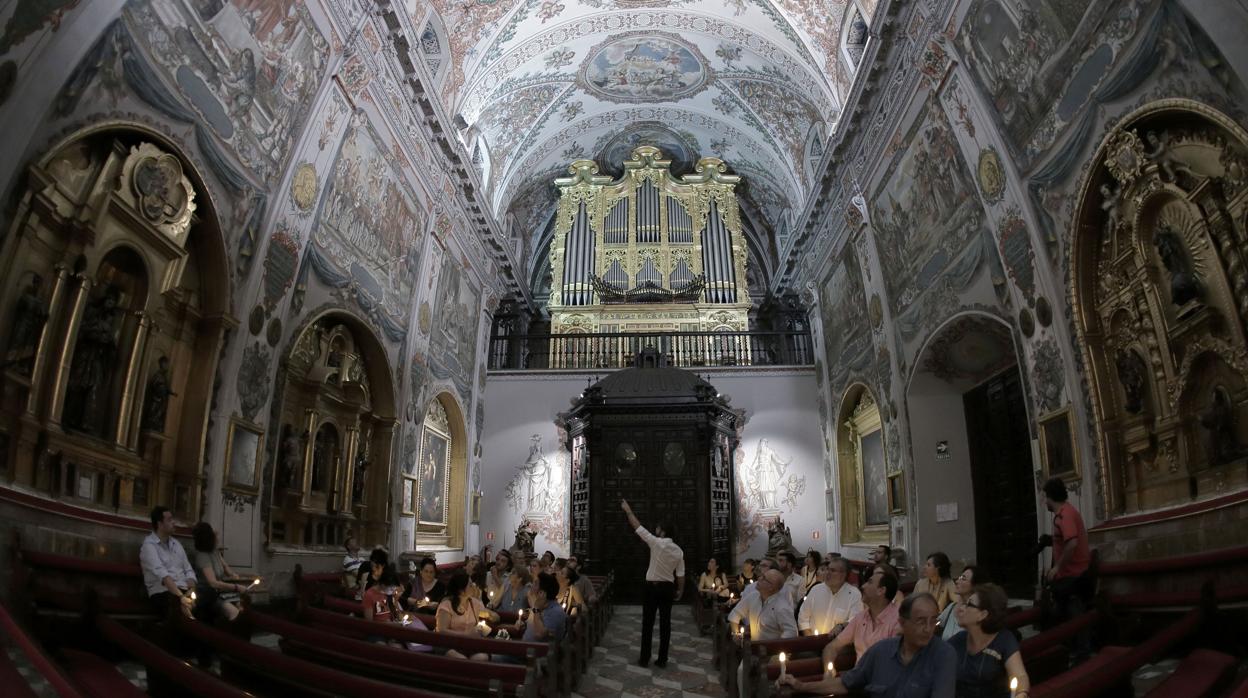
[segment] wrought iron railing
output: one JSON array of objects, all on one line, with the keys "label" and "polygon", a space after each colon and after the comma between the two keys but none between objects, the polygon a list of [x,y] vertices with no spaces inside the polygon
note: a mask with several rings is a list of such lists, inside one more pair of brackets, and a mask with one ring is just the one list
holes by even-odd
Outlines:
[{"label": "wrought iron railing", "polygon": [[669,365],[683,367],[740,366],[809,366],[815,362],[810,332],[666,332],[651,333],[548,334],[495,336],[490,339],[489,368],[495,370],[518,369],[606,369],[631,367],[637,353],[648,347],[654,347],[667,356]]}]

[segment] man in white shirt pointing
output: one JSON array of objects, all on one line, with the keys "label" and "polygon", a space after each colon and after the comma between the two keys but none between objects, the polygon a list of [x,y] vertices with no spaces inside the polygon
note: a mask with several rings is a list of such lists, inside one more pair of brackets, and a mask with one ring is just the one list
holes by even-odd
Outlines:
[{"label": "man in white shirt pointing", "polygon": [[655,666],[664,668],[667,663],[671,631],[671,604],[683,594],[685,571],[682,549],[672,541],[674,531],[670,525],[656,524],[653,534],[642,526],[626,501],[621,499],[621,507],[627,516],[629,524],[651,551],[643,598],[642,640],[638,665],[644,667],[649,666],[655,613],[658,609],[660,620],[660,644]]}]

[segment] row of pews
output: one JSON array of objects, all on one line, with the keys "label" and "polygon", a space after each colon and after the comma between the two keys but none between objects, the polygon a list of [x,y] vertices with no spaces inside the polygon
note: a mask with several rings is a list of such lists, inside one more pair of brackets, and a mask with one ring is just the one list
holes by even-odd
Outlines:
[{"label": "row of pews", "polygon": [[[1101,564],[1098,575],[1102,582],[1116,577],[1179,574],[1204,581],[1198,589],[1098,593],[1094,609],[1064,623],[1048,625],[1037,608],[1013,608],[1006,627],[1021,634],[1024,629],[1038,630],[1022,641],[1020,650],[1030,678],[1032,698],[1074,698],[1132,695],[1131,677],[1141,667],[1167,657],[1183,657],[1175,671],[1146,695],[1155,698],[1192,698],[1225,696],[1248,698],[1248,679],[1239,673],[1244,664],[1242,635],[1248,602],[1248,590],[1227,573],[1231,567],[1248,565],[1248,546],[1207,553],[1141,562]],[[780,695],[775,685],[780,669],[776,656],[783,651],[788,657],[786,671],[805,681],[818,679],[824,672],[821,654],[831,637],[815,636],[768,642],[749,639],[749,629],[730,628],[726,620],[730,606],[719,599],[710,608],[695,604],[695,618],[713,634],[715,665],[726,694],[761,697]],[[1089,631],[1100,640],[1100,650],[1088,660],[1071,667],[1067,644],[1081,631]],[[838,673],[852,667],[856,660],[851,646],[833,661]]]},{"label": "row of pews", "polygon": [[[174,610],[159,619],[142,595],[142,576],[137,564],[106,562],[23,550],[15,545],[11,607],[0,606],[0,637],[10,650],[0,653],[0,696],[58,695],[64,698],[144,695],[225,698],[253,695],[368,696],[372,698],[435,698],[441,696],[567,696],[577,687],[612,615],[612,577],[591,577],[598,598],[571,620],[567,634],[560,642],[534,643],[491,637],[466,637],[362,620],[359,602],[334,596],[330,580],[337,584],[338,574],[297,575],[298,599],[292,610],[261,609],[246,602],[236,622],[219,626],[186,619]],[[143,694],[117,666],[126,660],[146,667],[148,692]],[[487,652],[494,661],[477,661],[444,656],[451,648],[467,656]],[[220,658],[220,674],[208,671],[195,656]],[[256,632],[277,637],[276,648],[251,641]],[[503,625],[516,622],[515,614],[503,614]],[[433,616],[423,619],[433,628]]]}]

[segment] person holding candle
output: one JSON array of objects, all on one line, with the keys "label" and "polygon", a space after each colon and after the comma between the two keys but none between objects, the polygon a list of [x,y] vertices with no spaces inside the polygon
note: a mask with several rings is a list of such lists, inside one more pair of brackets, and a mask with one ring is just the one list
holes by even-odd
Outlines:
[{"label": "person holding candle", "polygon": [[644,667],[649,665],[655,612],[659,612],[660,638],[658,657],[654,665],[661,668],[666,667],[671,633],[671,608],[673,601],[680,598],[684,589],[685,568],[682,549],[673,541],[674,531],[669,524],[658,523],[653,534],[643,527],[625,500],[621,499],[621,508],[625,512],[629,525],[649,548],[650,558],[645,577],[645,590],[643,602],[642,637],[638,665]]},{"label": "person holding candle", "polygon": [[186,590],[193,588],[197,580],[196,572],[187,558],[185,550],[172,534],[175,528],[173,513],[166,506],[156,506],[150,516],[152,531],[142,542],[139,555],[144,582],[150,604],[160,617],[164,618],[175,602],[187,618],[192,618],[194,602]]},{"label": "person holding candle", "polygon": [[[785,577],[778,569],[767,569],[755,584],[756,593],[743,597],[741,602],[735,606],[728,616],[729,627],[739,627],[748,622],[751,641],[770,641],[795,638],[798,632],[789,595],[785,588]],[[738,668],[738,683],[744,696],[748,684],[744,680],[744,661]]]},{"label": "person holding candle", "polygon": [[438,579],[436,563],[432,557],[425,557],[420,561],[417,575],[413,576],[405,593],[405,602],[408,607],[416,610],[433,608],[440,602],[447,592],[446,585]]},{"label": "person holding candle", "polygon": [[863,604],[861,591],[847,582],[850,566],[846,559],[838,557],[823,560],[820,567],[823,582],[810,590],[798,613],[798,625],[802,635],[839,634],[853,617],[862,612]]},{"label": "person holding candle", "polygon": [[497,611],[516,612],[527,607],[527,598],[531,578],[527,566],[514,566],[512,569],[503,591],[495,596],[492,600],[491,606]]},{"label": "person holding candle", "polygon": [[555,564],[555,576],[559,586],[559,590],[556,596],[556,600],[569,615],[576,615],[585,603],[580,591],[575,584],[580,578],[578,572],[564,561],[557,560]]},{"label": "person holding candle", "polygon": [[[192,533],[195,550],[195,568],[198,580],[196,589],[201,599],[199,606],[232,622],[239,616],[238,602],[241,594],[254,589],[253,578],[243,579],[237,576],[225,561],[217,547],[217,537],[211,525],[202,521],[193,526]],[[201,613],[200,617],[205,619],[209,618]]]},{"label": "person holding candle", "polygon": [[900,606],[892,602],[897,593],[898,579],[882,569],[877,569],[863,585],[861,591],[864,609],[853,617],[833,641],[825,645],[822,656],[825,663],[833,662],[841,651],[852,645],[859,659],[876,643],[901,633],[899,617]]},{"label": "person holding candle", "polygon": [[[531,612],[522,614],[519,625],[523,630],[522,641],[533,642],[559,641],[562,637],[567,625],[567,615],[555,600],[558,593],[558,583],[553,575],[542,573],[530,586],[528,600]],[[513,658],[518,664],[519,658]]]},{"label": "person holding candle", "polygon": [[718,561],[713,555],[707,562],[707,569],[699,576],[698,591],[705,597],[727,596],[728,592],[727,578],[719,568]]},{"label": "person holding candle", "polygon": [[[957,606],[958,623],[965,629],[948,642],[957,655],[957,695],[961,698],[1012,698],[1029,695],[1030,682],[1021,655],[1019,642],[1012,632],[1005,628],[1008,600],[1005,591],[995,584],[980,584]],[[1016,690],[1012,693],[1009,685],[1011,677],[1017,679]]]},{"label": "person holding candle", "polygon": [[934,634],[938,610],[935,599],[927,593],[909,595],[900,608],[902,634],[882,640],[861,655],[853,668],[837,676],[830,670],[821,681],[803,682],[787,674],[780,677],[776,684],[798,691],[822,694],[842,695],[861,689],[873,698],[895,697],[916,698],[960,698],[961,692],[956,693],[956,654],[950,646]]},{"label": "person holding candle", "polygon": [[510,552],[503,548],[498,553],[488,572],[487,587],[487,592],[493,592],[490,598],[498,598],[506,590],[514,565]]},{"label": "person holding candle", "polygon": [[752,558],[746,558],[742,563],[741,573],[736,577],[737,589],[743,592],[749,586],[755,582],[756,566],[759,562]]},{"label": "person holding candle", "polygon": [[[489,632],[487,624],[484,629],[480,623],[482,613],[490,614],[481,601],[479,589],[473,591],[474,585],[468,574],[461,569],[452,574],[446,588],[446,594],[437,606],[435,617],[435,631],[439,632],[479,637]],[[464,658],[463,654],[452,649],[445,652],[448,657]],[[489,655],[485,653],[478,653],[468,658],[482,660],[488,659]]]}]

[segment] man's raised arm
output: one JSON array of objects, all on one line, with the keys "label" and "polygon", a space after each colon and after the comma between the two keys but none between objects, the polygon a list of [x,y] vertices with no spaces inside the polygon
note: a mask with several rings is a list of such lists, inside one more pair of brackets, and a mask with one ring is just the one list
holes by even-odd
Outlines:
[{"label": "man's raised arm", "polygon": [[641,527],[641,523],[634,514],[626,500],[621,499],[621,508],[626,514],[631,529],[635,531]]}]

